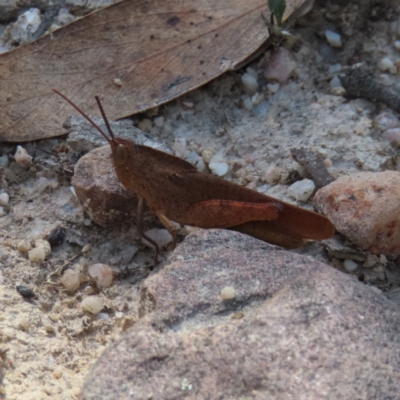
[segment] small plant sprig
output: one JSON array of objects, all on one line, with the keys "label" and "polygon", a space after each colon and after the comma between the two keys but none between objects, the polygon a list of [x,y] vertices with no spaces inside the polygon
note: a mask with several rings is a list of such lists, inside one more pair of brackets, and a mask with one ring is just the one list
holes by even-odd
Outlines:
[{"label": "small plant sprig", "polygon": [[286,1],[284,0],[268,0],[268,6],[271,12],[271,20],[270,24],[274,26],[274,17],[275,17],[277,24],[278,27],[281,27],[283,15],[286,8]]},{"label": "small plant sprig", "polygon": [[[287,32],[282,32],[282,23],[283,17],[286,7],[286,0],[268,0],[268,5],[270,12],[270,22],[262,12],[261,14],[262,18],[268,29],[270,38],[272,45],[275,49],[279,48],[282,45],[290,50],[297,51],[295,47],[299,42],[301,47],[301,42],[297,37],[292,35]],[[276,25],[274,20],[274,19],[276,20]]]}]

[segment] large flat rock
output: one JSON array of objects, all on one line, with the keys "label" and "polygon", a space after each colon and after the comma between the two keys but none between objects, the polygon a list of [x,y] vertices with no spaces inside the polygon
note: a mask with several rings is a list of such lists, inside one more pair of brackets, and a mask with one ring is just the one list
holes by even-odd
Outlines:
[{"label": "large flat rock", "polygon": [[[400,380],[400,309],[381,294],[351,277],[311,258],[285,251],[235,232],[215,230],[189,235],[169,259],[169,263],[145,281],[142,291],[141,320],[119,340],[105,351],[87,376],[83,392],[84,399],[264,399],[399,399],[398,384]],[[224,286],[234,286],[236,294],[235,300],[223,300],[219,294]]]}]

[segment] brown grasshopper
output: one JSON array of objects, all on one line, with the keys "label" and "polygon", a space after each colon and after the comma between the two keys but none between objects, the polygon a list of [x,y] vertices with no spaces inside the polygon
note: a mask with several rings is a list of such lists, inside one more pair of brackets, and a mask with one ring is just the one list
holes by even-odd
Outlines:
[{"label": "brown grasshopper", "polygon": [[128,191],[136,193],[138,197],[137,224],[139,234],[154,245],[156,252],[156,261],[159,250],[158,245],[143,233],[143,203],[146,202],[150,209],[156,213],[161,222],[173,237],[173,247],[175,247],[177,238],[177,227],[172,221],[180,224],[204,228],[226,228],[247,234],[264,241],[287,248],[298,248],[308,240],[320,240],[332,237],[335,231],[333,224],[323,215],[289,204],[269,196],[197,170],[192,164],[176,156],[145,146],[136,144],[130,140],[114,136],[98,96],[96,99],[109,133],[110,137],[87,115],[77,106],[60,92],[53,90],[72,106],[99,131],[111,146],[113,163],[118,178]]}]

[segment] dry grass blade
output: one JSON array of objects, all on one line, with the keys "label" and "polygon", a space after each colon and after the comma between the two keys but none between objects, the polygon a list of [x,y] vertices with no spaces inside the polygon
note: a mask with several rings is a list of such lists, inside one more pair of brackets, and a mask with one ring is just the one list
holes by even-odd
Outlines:
[{"label": "dry grass blade", "polygon": [[[30,141],[64,134],[61,125],[71,113],[70,109],[50,88],[55,88],[61,91],[87,113],[98,115],[94,96],[107,97],[107,112],[111,119],[122,118],[166,102],[215,78],[247,58],[267,39],[268,31],[261,17],[261,12],[268,16],[266,0],[185,0],[132,0],[121,2],[83,18],[37,41],[0,56],[0,140],[16,142]],[[289,0],[287,5],[286,18],[307,1],[303,0]],[[122,86],[115,85],[114,79],[120,79]]]}]

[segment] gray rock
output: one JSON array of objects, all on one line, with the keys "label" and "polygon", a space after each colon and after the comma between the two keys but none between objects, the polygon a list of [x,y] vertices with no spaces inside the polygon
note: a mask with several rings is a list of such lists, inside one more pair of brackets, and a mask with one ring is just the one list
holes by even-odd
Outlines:
[{"label": "gray rock", "polygon": [[[141,320],[117,342],[106,350],[87,376],[83,391],[83,399],[209,399],[384,399],[398,399],[398,383],[400,379],[400,309],[393,303],[353,278],[311,258],[288,252],[235,232],[214,230],[204,231],[188,236],[172,255],[168,264],[146,280],[141,297]],[[235,300],[223,301],[220,296],[221,288],[233,285],[236,293]]]}]

